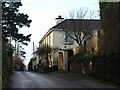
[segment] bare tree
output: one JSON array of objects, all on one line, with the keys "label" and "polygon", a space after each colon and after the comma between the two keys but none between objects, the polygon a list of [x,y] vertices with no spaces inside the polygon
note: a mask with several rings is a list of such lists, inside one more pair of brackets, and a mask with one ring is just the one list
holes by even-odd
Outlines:
[{"label": "bare tree", "polygon": [[[97,20],[92,19],[94,18],[94,11],[93,11],[86,9],[81,9],[81,8],[75,11],[73,9],[70,13],[69,11],[70,20],[69,18],[67,24],[67,29],[64,29],[65,33],[65,35],[71,38],[71,40],[75,41],[79,46],[83,45],[84,46],[81,51],[82,51],[82,52],[81,56],[82,55],[87,53],[87,45],[86,45],[88,40],[90,40],[94,34],[94,30],[98,30],[99,21]],[[70,68],[70,62],[68,62],[68,68]]]},{"label": "bare tree", "polygon": [[70,37],[75,41],[76,41],[79,46],[83,44],[86,44],[86,41],[90,39],[92,35],[93,32],[92,31],[94,27],[92,26],[93,22],[91,19],[92,19],[94,12],[95,11],[91,11],[87,9],[85,10],[86,9],[81,9],[80,7],[80,9],[75,12],[76,11],[73,11],[69,12],[70,18],[71,19],[69,25],[70,25],[70,29],[72,30],[65,30],[65,31],[68,35]]}]

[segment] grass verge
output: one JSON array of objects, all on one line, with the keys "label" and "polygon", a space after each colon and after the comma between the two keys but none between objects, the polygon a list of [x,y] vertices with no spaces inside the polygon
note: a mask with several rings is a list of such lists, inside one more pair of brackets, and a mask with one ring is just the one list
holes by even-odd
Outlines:
[{"label": "grass verge", "polygon": [[70,78],[81,79],[87,79],[91,80],[102,83],[114,86],[116,86],[120,87],[120,86],[115,84],[115,83],[101,79],[99,79],[89,75],[84,75],[80,73],[76,72],[68,71],[53,71],[55,72],[50,72],[51,75],[58,75]]}]

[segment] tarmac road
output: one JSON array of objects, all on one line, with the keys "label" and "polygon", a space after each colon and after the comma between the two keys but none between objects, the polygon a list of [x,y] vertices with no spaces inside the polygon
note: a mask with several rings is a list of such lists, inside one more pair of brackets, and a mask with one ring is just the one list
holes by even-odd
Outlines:
[{"label": "tarmac road", "polygon": [[10,88],[116,88],[115,86],[107,85],[102,83],[96,82],[92,80],[77,79],[64,77],[60,76],[59,77],[55,75],[45,74],[38,73],[34,72],[26,71],[14,71],[12,76],[11,79]]}]

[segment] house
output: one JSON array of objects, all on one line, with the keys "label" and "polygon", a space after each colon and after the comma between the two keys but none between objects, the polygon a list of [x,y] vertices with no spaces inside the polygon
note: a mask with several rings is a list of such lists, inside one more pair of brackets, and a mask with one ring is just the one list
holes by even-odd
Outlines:
[{"label": "house", "polygon": [[[78,47],[78,44],[68,35],[66,31],[71,32],[74,30],[75,27],[79,32],[79,28],[81,28],[82,27],[84,31],[87,27],[88,29],[88,23],[90,26],[91,31],[89,32],[93,32],[94,36],[95,37],[88,42],[89,43],[94,43],[90,45],[87,46],[91,49],[89,49],[90,51],[93,46],[96,51],[97,51],[97,32],[99,29],[99,24],[100,20],[90,20],[84,19],[86,20],[80,19],[65,19],[60,16],[59,15],[57,19],[56,17],[56,22],[57,24],[48,30],[48,31],[43,37],[40,41],[39,43],[39,47],[48,46],[52,48],[52,52],[48,54],[48,57],[49,67],[56,66],[58,66],[59,70],[67,70],[68,68],[68,58],[74,54],[75,54],[75,50],[72,50],[76,47]],[[45,62],[45,58],[42,56],[40,56],[40,61],[41,59],[43,63]],[[86,23],[86,25],[84,24],[82,23]],[[93,40],[94,38],[95,40],[95,41]],[[80,32],[82,32],[81,30]]]},{"label": "house", "polygon": [[32,68],[34,71],[37,67],[38,69],[39,59],[39,58],[36,54],[36,56],[32,58]]}]

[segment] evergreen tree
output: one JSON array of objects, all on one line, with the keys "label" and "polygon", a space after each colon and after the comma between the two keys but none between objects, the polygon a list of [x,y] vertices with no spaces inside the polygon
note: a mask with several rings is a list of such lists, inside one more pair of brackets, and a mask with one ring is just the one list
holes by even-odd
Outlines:
[{"label": "evergreen tree", "polygon": [[99,33],[99,38],[98,36],[99,40],[99,45],[98,43],[99,47],[98,47],[99,49],[99,53],[119,53],[120,49],[120,39],[119,41],[120,35],[120,24],[119,26],[120,20],[119,22],[120,18],[119,20],[120,5],[120,2],[101,2],[99,3],[100,7],[100,11],[101,23],[101,29]]},{"label": "evergreen tree", "polygon": [[[23,13],[19,13],[19,7],[22,6],[21,2],[13,2],[5,1],[7,2],[2,2],[2,42],[3,40],[2,47],[2,65],[3,63],[2,70],[2,79],[3,85],[2,83],[3,88],[6,88],[7,87],[11,72],[12,68],[12,64],[10,63],[12,63],[13,53],[15,49],[14,48],[11,43],[12,38],[15,42],[19,43],[19,42],[25,45],[27,45],[27,41],[30,41],[30,38],[31,34],[30,34],[26,36],[24,34],[18,33],[18,30],[23,27],[25,26],[26,27],[30,27],[30,22],[31,24],[32,20],[29,20],[28,17],[29,17],[28,15]],[[24,57],[25,52],[23,51],[21,53]],[[24,64],[21,65],[24,67]],[[9,40],[10,42],[7,41]]]},{"label": "evergreen tree", "polygon": [[29,27],[30,27],[30,22],[31,24],[32,20],[29,20],[28,17],[29,17],[28,15],[23,13],[19,13],[19,7],[23,5],[22,4],[21,2],[2,2],[2,27],[3,39],[7,39],[8,41],[8,37],[12,37],[13,40],[20,42],[23,44],[27,45],[26,41],[30,41],[30,38],[31,34],[30,34],[26,36],[24,34],[18,33],[18,30],[24,26]]}]

